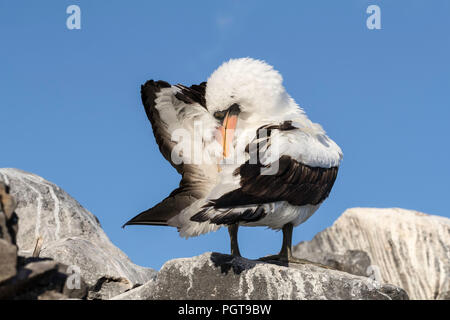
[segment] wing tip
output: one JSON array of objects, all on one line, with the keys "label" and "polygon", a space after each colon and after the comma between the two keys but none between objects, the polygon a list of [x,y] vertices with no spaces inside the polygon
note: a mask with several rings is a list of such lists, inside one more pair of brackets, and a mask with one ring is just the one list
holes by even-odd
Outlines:
[{"label": "wing tip", "polygon": [[162,88],[167,88],[171,87],[171,84],[163,80],[158,80],[156,81],[152,79],[149,79],[151,80],[147,80],[144,84],[141,85],[141,91],[146,88],[148,88],[157,89],[158,91]]},{"label": "wing tip", "polygon": [[148,219],[148,217],[147,217],[153,208],[147,210],[140,213],[125,223],[123,224],[121,228],[123,229],[127,226],[134,225],[145,225],[164,226],[168,226],[168,224],[166,220],[158,219]]},{"label": "wing tip", "polygon": [[133,219],[131,219],[131,220],[122,225],[121,227],[123,230],[126,226],[135,225],[143,225],[160,226],[170,226],[164,221],[144,221],[146,220],[140,221],[133,221]]}]

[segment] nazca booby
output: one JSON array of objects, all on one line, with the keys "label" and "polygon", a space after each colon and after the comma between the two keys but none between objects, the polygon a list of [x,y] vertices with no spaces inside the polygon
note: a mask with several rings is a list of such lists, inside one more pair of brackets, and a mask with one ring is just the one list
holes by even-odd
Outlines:
[{"label": "nazca booby", "polygon": [[216,230],[222,226],[228,226],[231,243],[231,254],[240,256],[237,238],[238,226],[266,226],[272,229],[283,231],[283,242],[280,254],[268,258],[295,262],[291,250],[293,228],[306,221],[319,207],[328,196],[334,184],[343,155],[338,145],[328,137],[320,125],[310,121],[303,110],[286,91],[282,84],[282,77],[274,68],[263,61],[247,58],[240,58],[223,63],[209,78],[206,82],[188,87],[180,84],[172,85],[164,81],[149,80],[141,88],[142,101],[161,153],[182,176],[180,184],[166,199],[128,221],[125,225],[160,225],[176,227],[182,237],[190,237]]}]

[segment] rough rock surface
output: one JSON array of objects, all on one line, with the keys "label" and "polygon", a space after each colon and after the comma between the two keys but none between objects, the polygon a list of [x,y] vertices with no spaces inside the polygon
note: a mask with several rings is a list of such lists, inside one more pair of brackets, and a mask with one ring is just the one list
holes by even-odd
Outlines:
[{"label": "rough rock surface", "polygon": [[60,299],[77,298],[79,299],[87,297],[87,287],[79,274],[74,274],[68,270],[68,266],[56,262],[50,259],[32,258],[25,258],[18,255],[18,251],[15,244],[18,228],[18,218],[15,212],[16,202],[14,198],[9,193],[9,187],[0,181],[0,299]]},{"label": "rough rock surface", "polygon": [[372,264],[369,256],[366,252],[359,250],[348,250],[341,254],[332,252],[312,251],[313,252],[307,251],[303,252],[299,255],[298,249],[295,254],[304,259],[322,264],[322,265],[329,266],[337,270],[346,272],[352,274],[362,276],[371,276],[371,274],[367,272],[370,268]]},{"label": "rough rock surface", "polygon": [[18,270],[16,276],[0,285],[0,299],[31,300],[36,300],[83,299],[87,297],[88,289],[87,285],[80,276],[76,276],[76,280],[72,281],[71,277],[73,276],[67,265],[62,264],[50,259],[34,258],[27,258],[19,257],[19,261]]},{"label": "rough rock surface", "polygon": [[133,264],[123,252],[113,245],[102,229],[97,218],[56,185],[36,175],[16,169],[0,169],[0,180],[10,186],[11,192],[18,204],[16,211],[19,218],[19,228],[17,239],[20,254],[27,257],[31,256],[39,237],[43,238],[42,248],[39,257],[48,257],[68,266],[76,266],[80,268],[81,275],[90,287],[89,298],[109,298],[114,295],[144,283],[155,277],[156,271]]},{"label": "rough rock surface", "polygon": [[408,299],[407,295],[404,290],[391,285],[381,284],[369,278],[352,275],[344,272],[322,268],[312,265],[296,265],[284,266],[245,259],[217,253],[206,253],[196,257],[177,259],[169,261],[163,265],[156,279],[113,298],[119,300],[137,299],[141,300],[146,299]]},{"label": "rough rock surface", "polygon": [[0,239],[0,283],[7,280],[16,275],[17,259],[17,250],[16,246],[10,243],[3,239]]},{"label": "rough rock surface", "polygon": [[0,283],[1,283],[15,276],[17,267],[17,249],[15,242],[16,237],[15,234],[17,229],[15,226],[17,223],[17,218],[14,212],[15,206],[15,202],[9,194],[9,187],[0,181]]},{"label": "rough rock surface", "polygon": [[[332,226],[317,234],[311,241],[298,243],[293,252],[296,256],[325,264],[328,258],[343,255],[349,250],[359,250],[368,253],[372,266],[368,271],[375,276],[381,277],[380,282],[390,283],[405,289],[411,299],[450,299],[450,219],[409,210],[399,209],[352,208],[347,210]],[[362,264],[360,269],[364,269]]]}]

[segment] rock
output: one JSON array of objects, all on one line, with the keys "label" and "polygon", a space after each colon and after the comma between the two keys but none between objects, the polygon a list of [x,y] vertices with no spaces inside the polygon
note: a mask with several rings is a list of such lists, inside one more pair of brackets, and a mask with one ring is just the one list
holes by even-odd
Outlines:
[{"label": "rock", "polygon": [[17,263],[17,248],[15,244],[16,238],[17,222],[17,218],[14,212],[15,206],[15,202],[9,194],[9,188],[2,182],[0,182],[0,284],[16,275]]},{"label": "rock", "polygon": [[[110,278],[104,277],[98,281],[96,287],[90,290],[88,298],[91,299],[109,299],[129,290],[135,288],[143,285],[135,285],[134,287],[130,287],[130,283],[127,279],[121,278]],[[149,280],[152,281],[154,280]]]},{"label": "rock", "polygon": [[[310,242],[302,242],[294,248],[294,255],[325,264],[326,256],[344,255],[349,250],[359,250],[367,253],[372,264],[368,271],[382,282],[390,283],[405,289],[411,299],[442,299],[447,297],[450,290],[450,219],[409,210],[399,209],[352,208],[345,211],[343,215],[330,227],[319,233]],[[365,263],[360,266],[363,271]]]},{"label": "rock", "polygon": [[10,185],[11,193],[15,198],[18,204],[16,211],[19,218],[19,230],[17,236],[17,244],[21,255],[28,257],[32,255],[36,242],[39,237],[43,238],[42,248],[39,256],[53,259],[62,264],[79,268],[82,277],[90,287],[89,297],[94,298],[110,298],[114,295],[149,281],[155,277],[156,271],[133,264],[123,252],[113,245],[102,229],[97,218],[61,189],[57,186],[36,175],[16,169],[0,169],[0,180]]},{"label": "rock", "polygon": [[436,298],[436,300],[450,300],[450,291],[447,291],[443,292],[439,293],[439,294]]},{"label": "rock", "polygon": [[177,259],[166,262],[161,269],[156,279],[113,298],[117,300],[140,299],[166,299],[170,300],[189,299],[320,299],[408,299],[407,295],[404,290],[391,285],[381,284],[369,278],[352,275],[344,272],[322,268],[311,264],[285,266],[250,260],[217,253],[206,253],[196,257]]},{"label": "rock", "polygon": [[[16,205],[16,201],[9,193],[9,187],[0,181],[0,299],[56,299],[83,298],[87,296],[87,287],[82,280],[80,275],[74,275],[67,273],[68,267],[49,259],[31,258],[25,258],[18,256],[15,243],[18,230],[18,218],[15,212]],[[70,277],[76,277],[75,286],[70,285]]]},{"label": "rock", "polygon": [[310,251],[302,250],[303,246],[297,246],[297,250],[293,253],[297,256],[310,261],[319,263],[334,268],[334,269],[361,276],[368,276],[367,271],[371,265],[371,261],[369,256],[366,252],[359,250],[348,250],[341,254],[333,253],[329,252],[315,251]]},{"label": "rock", "polygon": [[7,282],[4,287],[0,287],[0,299],[28,300],[41,299],[63,299],[76,298],[81,299],[87,297],[87,286],[80,276],[73,286],[70,286],[71,281],[70,277],[73,276],[68,270],[68,266],[59,263],[50,259],[33,258],[23,259],[20,267],[16,276]]},{"label": "rock", "polygon": [[111,300],[154,300],[154,294],[156,282],[156,277],[155,280],[148,281],[146,284],[137,287],[133,289],[127,291],[118,295],[114,296]]},{"label": "rock", "polygon": [[3,239],[0,239],[0,284],[16,275],[17,261],[17,250],[16,246],[10,243]]}]

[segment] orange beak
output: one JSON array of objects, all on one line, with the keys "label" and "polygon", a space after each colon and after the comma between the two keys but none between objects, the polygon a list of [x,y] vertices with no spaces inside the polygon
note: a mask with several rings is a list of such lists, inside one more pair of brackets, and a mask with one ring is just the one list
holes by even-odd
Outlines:
[{"label": "orange beak", "polygon": [[220,128],[221,137],[223,149],[223,154],[224,158],[228,157],[230,152],[230,146],[232,145],[232,141],[234,136],[234,132],[236,128],[238,118],[237,114],[235,114],[232,112],[228,111],[223,122],[223,124]]}]

